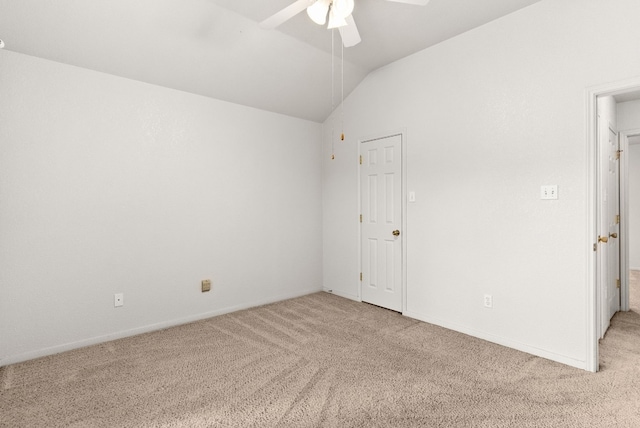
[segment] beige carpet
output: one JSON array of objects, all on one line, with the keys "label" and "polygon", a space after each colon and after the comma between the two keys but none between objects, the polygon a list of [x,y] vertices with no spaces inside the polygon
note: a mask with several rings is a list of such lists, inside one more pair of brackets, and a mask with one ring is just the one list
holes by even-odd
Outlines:
[{"label": "beige carpet", "polygon": [[639,274],[635,273],[633,312],[617,314],[601,347],[602,371],[595,375],[401,316],[393,312],[322,293],[226,315],[191,324],[0,368],[0,427],[444,427],[640,427],[640,305]]}]

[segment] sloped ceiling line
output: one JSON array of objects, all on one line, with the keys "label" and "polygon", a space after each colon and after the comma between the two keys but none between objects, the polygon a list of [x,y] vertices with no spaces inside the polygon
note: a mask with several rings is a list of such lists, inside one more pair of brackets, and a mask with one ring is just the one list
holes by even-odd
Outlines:
[{"label": "sloped ceiling line", "polygon": [[[5,49],[55,61],[317,122],[323,122],[331,112],[331,32],[313,23],[302,13],[274,30],[262,30],[257,23],[289,4],[293,0],[136,0],[94,0],[87,2],[72,0],[0,0],[0,36],[6,43]],[[427,6],[422,7],[379,0],[357,0],[354,14],[363,42],[345,51],[345,96],[349,93],[373,70],[541,0],[431,0]]]}]

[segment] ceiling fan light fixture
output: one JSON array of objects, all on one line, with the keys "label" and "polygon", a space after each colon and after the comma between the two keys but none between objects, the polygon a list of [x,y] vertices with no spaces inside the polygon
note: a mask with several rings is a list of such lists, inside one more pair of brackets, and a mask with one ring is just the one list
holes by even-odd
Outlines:
[{"label": "ceiling fan light fixture", "polygon": [[354,9],[354,0],[333,0],[332,4],[331,9],[336,16],[344,20],[350,15],[351,15]]},{"label": "ceiling fan light fixture", "polygon": [[329,18],[328,29],[331,29],[343,27],[347,25],[347,23],[345,19],[336,15],[334,12],[334,7],[332,6],[330,11],[329,12]]},{"label": "ceiling fan light fixture", "polygon": [[330,4],[332,0],[317,0],[316,2],[307,8],[307,12],[308,16],[312,19],[312,21],[319,25],[324,25],[326,22]]}]

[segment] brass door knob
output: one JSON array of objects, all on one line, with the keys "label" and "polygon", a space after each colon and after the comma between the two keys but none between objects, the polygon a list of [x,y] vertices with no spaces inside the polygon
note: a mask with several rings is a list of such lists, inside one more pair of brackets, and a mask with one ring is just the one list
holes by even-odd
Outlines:
[{"label": "brass door knob", "polygon": [[617,238],[618,236],[618,234],[616,233],[611,233],[609,236],[612,238]]},{"label": "brass door knob", "polygon": [[598,238],[598,242],[600,242],[607,243],[608,241],[608,237],[604,237],[600,236]]},{"label": "brass door knob", "polygon": [[394,230],[392,233],[393,235],[397,237],[398,236],[400,235],[400,231],[398,230]]}]

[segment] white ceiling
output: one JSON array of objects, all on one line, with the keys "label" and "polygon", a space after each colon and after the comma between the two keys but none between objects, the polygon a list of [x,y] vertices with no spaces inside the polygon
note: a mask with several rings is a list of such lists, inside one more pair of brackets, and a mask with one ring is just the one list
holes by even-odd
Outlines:
[{"label": "white ceiling", "polygon": [[[263,30],[257,24],[295,0],[0,0],[0,36],[9,50],[154,84],[319,122],[324,121],[331,111],[331,32],[315,24],[303,12],[275,30]],[[363,40],[359,45],[345,50],[345,94],[350,93],[370,71],[537,2],[541,0],[432,0],[424,7],[389,2],[384,0],[356,0],[354,16]],[[335,34],[339,54],[339,33]]]},{"label": "white ceiling", "polygon": [[625,102],[636,101],[640,99],[640,90],[634,90],[636,91],[631,91],[620,94],[614,95],[614,99],[615,99],[617,103],[621,103]]}]

